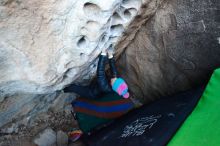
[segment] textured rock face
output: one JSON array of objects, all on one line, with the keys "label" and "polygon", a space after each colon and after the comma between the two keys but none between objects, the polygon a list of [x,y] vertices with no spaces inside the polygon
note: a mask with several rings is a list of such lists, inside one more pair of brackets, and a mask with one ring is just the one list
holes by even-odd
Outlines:
[{"label": "textured rock face", "polygon": [[119,59],[118,66],[121,71],[121,73],[127,80],[134,95],[142,101],[147,102],[159,97],[174,93],[181,90],[185,90],[196,85],[206,82],[213,70],[214,69],[220,66],[220,44],[219,40],[220,34],[220,10],[220,2],[216,0],[207,1],[205,0],[198,1],[184,0],[170,0],[165,3],[147,23],[143,25],[136,35],[134,40],[129,45]]},{"label": "textured rock face", "polygon": [[11,94],[17,92],[44,93],[49,93],[62,88],[71,82],[77,79],[88,78],[92,78],[85,74],[89,73],[92,76],[96,66],[92,65],[97,56],[103,48],[112,44],[114,46],[130,22],[138,12],[142,4],[147,3],[147,0],[110,0],[106,1],[94,0],[49,0],[45,1],[41,0],[0,0],[0,59],[1,63],[0,68],[0,85],[1,97],[7,94]]},{"label": "textured rock face", "polygon": [[[30,1],[26,0],[0,0],[0,73],[0,127],[12,121],[24,121],[24,123],[30,123],[30,119],[33,119],[38,113],[47,111],[50,108],[56,111],[65,110],[64,105],[68,104],[74,99],[74,95],[67,95],[53,92],[59,90],[73,81],[78,81],[89,80],[95,74],[96,66],[96,58],[102,49],[111,45],[115,46],[118,40],[122,40],[121,46],[127,46],[143,23],[147,21],[156,11],[158,7],[162,4],[163,0],[110,0],[106,1],[94,0],[49,0],[45,1],[34,0]],[[118,53],[123,52],[121,48]]]}]

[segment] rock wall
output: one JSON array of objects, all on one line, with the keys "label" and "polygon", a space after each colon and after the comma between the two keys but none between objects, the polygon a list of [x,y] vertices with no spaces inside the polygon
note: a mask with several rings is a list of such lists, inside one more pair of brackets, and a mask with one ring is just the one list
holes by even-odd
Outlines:
[{"label": "rock wall", "polygon": [[30,123],[30,119],[33,119],[38,113],[47,111],[48,109],[61,110],[65,110],[65,106],[75,98],[75,95],[66,95],[55,91],[61,89],[72,82],[87,82],[95,75],[97,58],[102,49],[111,45],[115,46],[121,39],[120,45],[124,47],[119,48],[116,54],[120,54],[123,50],[134,37],[136,33],[143,23],[147,21],[156,11],[164,0],[110,0],[106,1],[94,0],[49,0],[45,1],[41,0],[0,0],[0,87],[0,127],[10,122],[25,121],[24,123]]},{"label": "rock wall", "polygon": [[160,97],[175,93],[179,91],[182,91],[195,86],[203,84],[208,80],[210,75],[215,68],[220,67],[220,16],[220,1],[216,0],[202,0],[198,1],[184,0],[170,0],[165,2],[162,7],[159,8],[154,16],[141,27],[135,37],[126,48],[126,50],[120,57],[118,61],[118,69],[120,69],[121,74],[127,81],[134,96],[142,102],[148,102]]},{"label": "rock wall", "polygon": [[[107,1],[93,0],[50,0],[46,1],[40,0],[0,0],[0,59],[1,63],[0,70],[0,101],[3,100],[2,97],[8,94],[12,94],[18,92],[41,93],[51,93],[62,88],[66,85],[77,79],[81,80],[91,78],[96,67],[94,64],[95,60],[102,49],[111,45],[115,45],[122,35],[128,25],[139,12],[142,5],[148,2],[148,0],[111,0]],[[87,75],[89,73],[92,75]]]}]

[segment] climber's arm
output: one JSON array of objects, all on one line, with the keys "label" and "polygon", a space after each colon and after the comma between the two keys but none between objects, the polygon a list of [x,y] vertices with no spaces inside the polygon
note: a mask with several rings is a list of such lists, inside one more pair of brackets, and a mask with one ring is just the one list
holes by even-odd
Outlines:
[{"label": "climber's arm", "polygon": [[109,85],[107,78],[106,77],[105,70],[105,66],[107,59],[107,57],[105,52],[102,52],[100,56],[99,57],[98,65],[97,70],[97,80],[100,90],[104,92],[109,92],[113,91],[111,89],[110,83]]},{"label": "climber's arm", "polygon": [[115,61],[114,57],[110,58],[109,59],[109,64],[111,72],[112,78],[117,78],[118,77],[118,73],[117,69],[115,65]]},{"label": "climber's arm", "polygon": [[109,64],[111,72],[112,78],[117,78],[118,77],[118,73],[115,63],[115,59],[113,55],[114,51],[113,47],[111,45],[107,51],[108,51]]},{"label": "climber's arm", "polygon": [[82,86],[74,84],[71,84],[71,85],[63,89],[63,90],[65,93],[72,92],[76,93],[77,94],[81,97],[92,99],[99,97],[100,93],[101,93],[98,87],[98,85],[90,86],[92,85],[86,86]]}]

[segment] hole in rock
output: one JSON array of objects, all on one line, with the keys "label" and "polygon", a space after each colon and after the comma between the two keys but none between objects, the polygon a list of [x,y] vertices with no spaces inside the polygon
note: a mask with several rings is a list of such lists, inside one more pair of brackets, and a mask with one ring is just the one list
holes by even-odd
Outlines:
[{"label": "hole in rock", "polygon": [[122,4],[127,4],[131,2],[131,0],[122,0]]},{"label": "hole in rock", "polygon": [[75,76],[77,72],[76,71],[74,68],[71,68],[67,70],[63,78],[64,78],[64,80],[69,78],[70,76],[71,78]]},{"label": "hole in rock", "polygon": [[122,6],[126,8],[135,8],[133,7],[138,8],[139,8],[141,4],[141,0],[123,0],[122,2]]},{"label": "hole in rock", "polygon": [[98,30],[100,26],[98,22],[94,21],[88,21],[86,25],[86,28],[93,31],[96,30]]},{"label": "hole in rock", "polygon": [[87,43],[86,38],[85,40],[85,36],[81,37],[78,41],[77,46],[81,48],[85,48]]},{"label": "hole in rock", "polygon": [[123,20],[120,15],[116,12],[115,12],[112,17],[113,23],[115,25],[121,23],[122,23]]},{"label": "hole in rock", "polygon": [[133,16],[137,14],[137,9],[133,8],[131,8],[127,10],[133,15],[131,16]]},{"label": "hole in rock", "polygon": [[124,11],[124,15],[126,19],[129,19],[133,16],[132,15],[128,9]]},{"label": "hole in rock", "polygon": [[113,17],[113,19],[118,20],[122,20],[121,16],[116,12],[114,12]]},{"label": "hole in rock", "polygon": [[101,9],[98,5],[88,2],[89,3],[85,3],[83,9],[85,14],[89,16],[96,16],[100,14],[101,10]]},{"label": "hole in rock", "polygon": [[116,35],[122,33],[124,29],[123,25],[121,24],[117,24],[119,25],[115,25],[111,26],[111,31],[112,35]]},{"label": "hole in rock", "polygon": [[[118,38],[119,37],[110,37],[109,40],[109,42],[114,43],[116,43]],[[114,46],[112,45],[111,43],[110,47]]]},{"label": "hole in rock", "polygon": [[85,55],[84,53],[80,53],[80,57],[82,58],[86,56]]}]

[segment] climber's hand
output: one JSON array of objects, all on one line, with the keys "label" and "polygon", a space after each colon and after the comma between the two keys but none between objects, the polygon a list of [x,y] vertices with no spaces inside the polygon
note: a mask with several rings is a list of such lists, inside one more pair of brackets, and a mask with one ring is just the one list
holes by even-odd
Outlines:
[{"label": "climber's hand", "polygon": [[110,58],[112,58],[114,53],[114,49],[111,45],[107,50],[108,56]]}]

